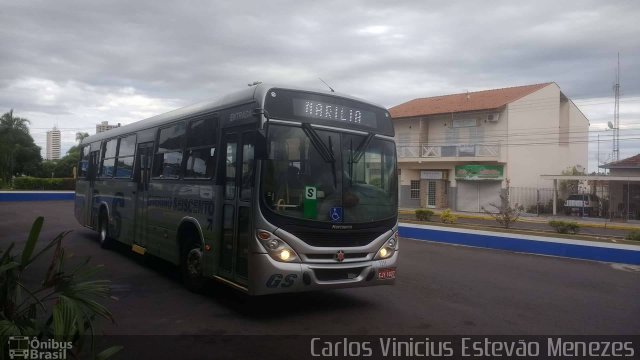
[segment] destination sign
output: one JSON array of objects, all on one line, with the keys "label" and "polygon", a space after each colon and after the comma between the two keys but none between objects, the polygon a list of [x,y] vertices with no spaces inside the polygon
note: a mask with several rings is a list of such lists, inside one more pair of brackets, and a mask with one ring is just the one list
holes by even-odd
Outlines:
[{"label": "destination sign", "polygon": [[293,112],[295,116],[300,116],[304,117],[337,121],[347,124],[349,123],[354,124],[371,127],[376,127],[377,125],[375,113],[361,109],[334,104],[304,99],[293,98]]},{"label": "destination sign", "polygon": [[393,125],[386,109],[361,101],[337,95],[316,93],[299,90],[272,88],[266,94],[264,108],[269,118],[274,119],[307,123],[312,123],[331,127],[346,128],[390,136],[394,136]]}]

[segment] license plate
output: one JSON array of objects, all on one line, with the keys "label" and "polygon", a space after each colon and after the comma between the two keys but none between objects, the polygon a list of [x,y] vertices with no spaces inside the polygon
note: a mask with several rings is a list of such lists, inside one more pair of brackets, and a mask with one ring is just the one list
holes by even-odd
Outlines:
[{"label": "license plate", "polygon": [[395,279],[396,273],[396,269],[394,268],[385,268],[383,269],[378,269],[378,279],[380,280],[384,280]]}]

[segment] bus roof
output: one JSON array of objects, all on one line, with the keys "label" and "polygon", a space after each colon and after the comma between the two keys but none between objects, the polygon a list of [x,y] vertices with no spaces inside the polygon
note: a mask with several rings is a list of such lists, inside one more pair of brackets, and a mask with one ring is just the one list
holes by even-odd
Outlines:
[{"label": "bus roof", "polygon": [[288,86],[278,86],[271,84],[260,84],[210,100],[203,101],[198,103],[174,110],[126,125],[92,135],[82,140],[81,145],[140,131],[158,126],[192,116],[208,114],[229,107],[248,103],[256,100],[261,106],[269,90],[275,88],[291,90],[303,91],[341,97],[369,104],[384,109],[384,107],[356,97],[340,93],[332,92],[322,89],[318,89],[300,88]]}]

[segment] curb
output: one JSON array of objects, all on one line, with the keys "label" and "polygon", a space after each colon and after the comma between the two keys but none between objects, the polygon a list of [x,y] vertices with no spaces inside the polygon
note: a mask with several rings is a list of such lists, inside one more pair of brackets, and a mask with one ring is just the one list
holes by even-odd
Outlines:
[{"label": "curb", "polygon": [[8,202],[31,201],[50,201],[71,200],[75,200],[75,192],[71,191],[2,191],[0,194],[0,202]]},{"label": "curb", "polygon": [[636,245],[601,243],[591,241],[524,235],[518,235],[461,229],[444,229],[440,227],[425,225],[418,225],[407,223],[399,223],[399,233],[402,237],[426,241],[510,251],[521,253],[564,257],[569,258],[628,264],[640,265],[640,246]]}]

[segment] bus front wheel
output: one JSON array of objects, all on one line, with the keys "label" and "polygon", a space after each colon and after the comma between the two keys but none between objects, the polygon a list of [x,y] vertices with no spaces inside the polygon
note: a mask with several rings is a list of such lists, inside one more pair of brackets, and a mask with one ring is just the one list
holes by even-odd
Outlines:
[{"label": "bus front wheel", "polygon": [[108,217],[105,211],[102,211],[99,220],[99,237],[100,245],[103,249],[107,249],[111,246],[112,240],[109,235],[108,224],[109,226]]},{"label": "bus front wheel", "polygon": [[204,279],[202,275],[202,256],[203,258],[202,250],[199,244],[195,242],[189,242],[182,247],[180,264],[182,276],[182,280],[186,288],[194,292],[201,292],[204,287]]}]

